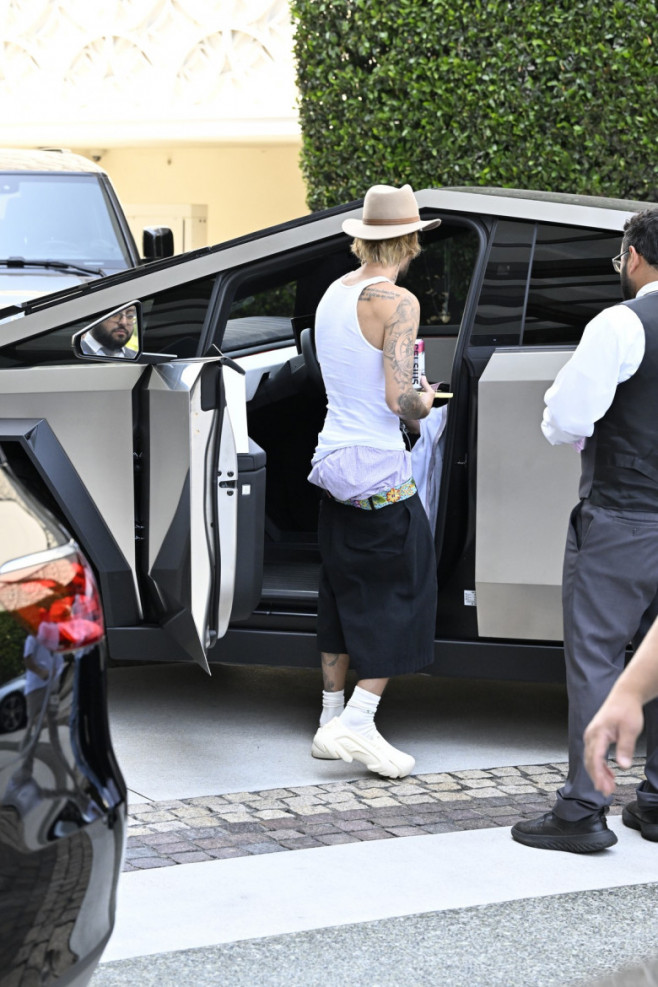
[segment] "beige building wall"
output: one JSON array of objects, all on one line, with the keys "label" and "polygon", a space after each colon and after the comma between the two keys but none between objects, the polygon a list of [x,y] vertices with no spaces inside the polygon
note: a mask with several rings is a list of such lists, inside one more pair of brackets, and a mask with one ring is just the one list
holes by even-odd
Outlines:
[{"label": "beige building wall", "polygon": [[[139,216],[133,232],[144,225],[170,225],[174,231],[176,251],[212,244],[307,214],[306,191],[299,165],[300,139],[281,141],[256,142],[155,146],[147,147],[71,148],[81,154],[94,159],[107,171],[128,216]],[[205,207],[205,235],[200,243],[201,227],[197,222],[194,242],[181,245],[177,230],[176,218],[190,206]],[[147,205],[164,208],[153,210],[146,223],[138,222]]]},{"label": "beige building wall", "polygon": [[[0,1],[0,46],[4,57],[0,73],[1,143],[8,147],[64,146],[97,160],[108,173],[130,218],[149,214],[148,225],[167,225],[168,217],[154,218],[148,207],[168,208],[175,231],[188,211],[194,224],[195,244],[205,226],[204,244],[217,242],[306,214],[307,210],[299,165],[300,133],[293,52],[294,30],[288,0],[51,0]],[[176,243],[177,251],[188,245]]]}]

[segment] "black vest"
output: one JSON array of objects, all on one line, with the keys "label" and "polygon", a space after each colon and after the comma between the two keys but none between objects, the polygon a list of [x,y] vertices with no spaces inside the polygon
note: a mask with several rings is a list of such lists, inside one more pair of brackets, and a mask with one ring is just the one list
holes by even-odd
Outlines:
[{"label": "black vest", "polygon": [[658,512],[658,293],[653,292],[640,298],[623,303],[632,309],[642,322],[645,335],[645,353],[638,369],[628,380],[618,385],[612,404],[604,416],[596,423],[593,436],[587,440],[582,457],[580,496],[588,499],[592,504],[606,508]]}]

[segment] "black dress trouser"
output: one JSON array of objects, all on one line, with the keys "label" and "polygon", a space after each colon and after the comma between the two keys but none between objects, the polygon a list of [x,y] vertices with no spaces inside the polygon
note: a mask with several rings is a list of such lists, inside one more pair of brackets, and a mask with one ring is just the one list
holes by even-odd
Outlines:
[{"label": "black dress trouser", "polygon": [[[584,730],[603,702],[624,667],[627,645],[647,630],[658,613],[658,514],[615,510],[594,506],[585,499],[571,513],[565,553],[562,590],[563,598],[564,639],[569,707],[569,772],[567,782],[558,793],[554,812],[563,819],[575,821],[610,803],[593,785],[584,765]],[[647,781],[658,793],[658,699],[645,706],[645,719],[647,754],[645,772]],[[658,795],[639,787],[636,798],[645,807],[658,808]]]}]

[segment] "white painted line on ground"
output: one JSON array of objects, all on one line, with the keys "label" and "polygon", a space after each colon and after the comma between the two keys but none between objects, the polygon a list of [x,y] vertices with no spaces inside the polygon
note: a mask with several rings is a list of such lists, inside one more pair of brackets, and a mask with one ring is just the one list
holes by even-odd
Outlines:
[{"label": "white painted line on ground", "polygon": [[533,850],[512,842],[508,827],[373,841],[168,867],[124,874],[120,881],[116,928],[103,957],[104,962],[134,957],[392,917],[587,890],[658,882],[658,848],[623,826],[618,816],[608,820],[621,839],[615,847],[600,854],[582,855]]}]

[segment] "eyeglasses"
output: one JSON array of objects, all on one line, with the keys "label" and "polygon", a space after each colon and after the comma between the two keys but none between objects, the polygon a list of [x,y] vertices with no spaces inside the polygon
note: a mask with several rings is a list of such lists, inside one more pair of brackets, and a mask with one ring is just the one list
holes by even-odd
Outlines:
[{"label": "eyeglasses", "polygon": [[109,317],[106,322],[112,325],[119,325],[122,321],[131,324],[136,321],[136,313],[122,312]]},{"label": "eyeglasses", "polygon": [[621,273],[621,263],[622,259],[625,254],[629,253],[629,249],[623,251],[618,255],[612,259],[612,264],[613,268],[616,273]]}]

